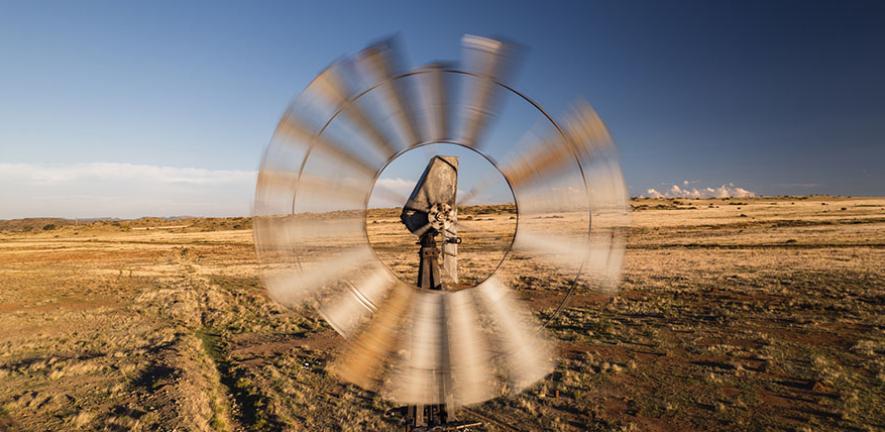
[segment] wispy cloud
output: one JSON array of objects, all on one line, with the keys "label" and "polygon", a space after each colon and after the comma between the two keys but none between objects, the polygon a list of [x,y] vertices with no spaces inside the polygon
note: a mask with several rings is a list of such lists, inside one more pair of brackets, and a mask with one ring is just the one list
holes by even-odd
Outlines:
[{"label": "wispy cloud", "polygon": [[249,215],[251,207],[256,175],[255,171],[237,170],[213,170],[201,168],[122,163],[40,164],[18,164],[0,163],[0,203],[0,218],[52,216],[65,217],[123,217],[189,215],[224,216],[229,215]]},{"label": "wispy cloud", "polygon": [[417,180],[405,179],[398,177],[394,178],[379,178],[376,183],[376,187],[382,187],[404,196],[410,195],[417,183]]},{"label": "wispy cloud", "polygon": [[7,178],[16,178],[20,181],[26,181],[43,184],[61,183],[80,180],[106,180],[110,181],[123,180],[149,180],[160,183],[205,184],[229,183],[246,180],[254,181],[256,173],[252,171],[232,170],[213,170],[198,168],[189,168],[123,163],[90,163],[63,165],[9,164],[0,163],[0,177]]},{"label": "wispy cloud", "polygon": [[754,197],[756,193],[730,183],[721,185],[717,187],[688,187],[692,184],[698,183],[698,181],[683,180],[682,185],[674,184],[667,189],[660,191],[654,188],[650,188],[641,196],[652,198],[705,198]]},{"label": "wispy cloud", "polygon": [[377,208],[398,207],[403,205],[414,188],[418,180],[406,179],[399,177],[382,177],[377,180],[374,187],[374,191],[369,200],[368,206],[372,208]]}]

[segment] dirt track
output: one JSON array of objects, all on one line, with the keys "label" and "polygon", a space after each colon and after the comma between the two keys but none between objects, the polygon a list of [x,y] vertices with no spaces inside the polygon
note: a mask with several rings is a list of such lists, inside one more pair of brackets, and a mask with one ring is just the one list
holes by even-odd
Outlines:
[{"label": "dirt track", "polygon": [[[488,402],[464,414],[486,420],[488,430],[670,430],[881,430],[885,423],[885,200],[824,197],[712,201],[636,200],[621,293],[613,298],[583,292],[550,328],[559,341],[563,359],[555,373],[518,398]],[[286,310],[268,301],[257,277],[257,265],[247,220],[185,220],[74,224],[54,220],[51,230],[44,224],[0,224],[0,306],[0,430],[392,430],[396,420],[383,415],[391,406],[369,393],[336,382],[323,368],[336,348],[337,335],[318,319]],[[553,304],[560,293],[543,288],[557,283],[538,274],[519,288],[537,305]]]}]

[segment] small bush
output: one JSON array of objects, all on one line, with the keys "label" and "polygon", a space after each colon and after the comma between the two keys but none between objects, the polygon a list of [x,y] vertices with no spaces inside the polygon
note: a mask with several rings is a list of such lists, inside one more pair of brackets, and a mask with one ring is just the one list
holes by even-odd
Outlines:
[{"label": "small bush", "polygon": [[42,229],[45,231],[53,230],[57,228],[55,224],[50,224],[52,223],[44,225]]}]

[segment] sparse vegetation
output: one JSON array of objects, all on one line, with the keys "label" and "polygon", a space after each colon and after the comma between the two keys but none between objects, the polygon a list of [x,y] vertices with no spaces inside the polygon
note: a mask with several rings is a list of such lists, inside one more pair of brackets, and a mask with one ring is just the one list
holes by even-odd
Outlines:
[{"label": "sparse vegetation", "polygon": [[[885,372],[882,306],[885,302],[885,200],[873,198],[772,197],[735,200],[636,200],[621,292],[613,297],[582,288],[549,330],[560,341],[561,360],[555,373],[517,397],[490,401],[460,413],[461,417],[482,419],[487,431],[512,430],[614,431],[629,430],[879,430],[883,422]],[[327,430],[352,431],[396,429],[396,419],[383,414],[394,406],[376,395],[339,382],[325,371],[339,338],[321,319],[290,312],[270,301],[261,286],[248,218],[146,218],[129,221],[71,221],[51,219],[0,221],[0,430]],[[547,318],[567,282],[520,260],[525,270],[514,286]],[[472,239],[477,249],[497,250],[513,221],[504,210],[489,206],[463,212],[463,217],[492,230],[492,235]],[[378,209],[370,213],[379,248],[389,247],[399,234],[396,210]],[[569,219],[535,219],[533,223],[567,224]],[[477,258],[477,269],[490,264]]]}]

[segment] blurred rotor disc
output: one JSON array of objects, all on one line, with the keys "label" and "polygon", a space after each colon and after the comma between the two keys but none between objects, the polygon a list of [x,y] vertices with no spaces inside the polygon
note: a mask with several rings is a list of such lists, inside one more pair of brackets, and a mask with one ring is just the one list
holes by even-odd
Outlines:
[{"label": "blurred rotor disc", "polygon": [[[395,40],[374,44],[353,57],[340,60],[321,73],[287,109],[262,160],[256,192],[254,234],[264,282],[272,299],[294,309],[306,305],[321,315],[345,339],[331,370],[339,377],[400,403],[466,405],[521,391],[553,371],[554,351],[535,312],[543,307],[548,317],[562,309],[577,290],[615,291],[619,281],[629,207],[616,152],[604,124],[587,103],[578,103],[561,125],[532,100],[503,83],[514,61],[512,45],[486,38],[464,36],[464,63],[457,68],[441,63],[406,71]],[[514,238],[490,274],[472,288],[447,291],[420,290],[383,262],[370,243],[366,225],[370,200],[401,209],[410,198],[377,182],[383,170],[400,156],[435,143],[459,145],[481,154],[507,182],[516,211]],[[458,194],[457,212],[481,201],[488,186],[479,174],[472,187]],[[461,218],[450,231],[465,235],[501,236],[486,224]],[[545,286],[533,288],[557,300],[532,306],[530,292],[511,288],[543,275]]]}]

